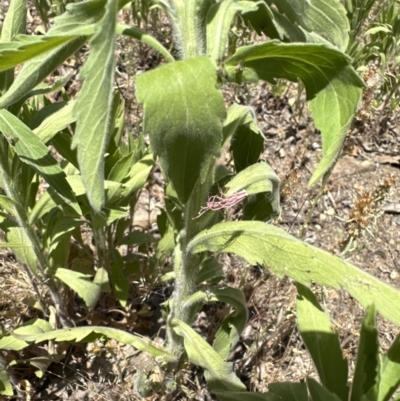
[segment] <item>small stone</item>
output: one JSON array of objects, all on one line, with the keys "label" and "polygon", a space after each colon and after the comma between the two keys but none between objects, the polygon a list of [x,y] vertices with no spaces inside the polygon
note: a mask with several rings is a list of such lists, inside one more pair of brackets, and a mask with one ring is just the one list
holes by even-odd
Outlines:
[{"label": "small stone", "polygon": [[284,158],[286,155],[286,151],[282,148],[281,148],[278,153],[280,158]]},{"label": "small stone", "polygon": [[398,272],[394,271],[393,270],[390,274],[390,279],[395,280],[398,276]]},{"label": "small stone", "polygon": [[334,208],[330,207],[326,210],[326,214],[329,216],[333,216],[335,215],[335,211]]}]

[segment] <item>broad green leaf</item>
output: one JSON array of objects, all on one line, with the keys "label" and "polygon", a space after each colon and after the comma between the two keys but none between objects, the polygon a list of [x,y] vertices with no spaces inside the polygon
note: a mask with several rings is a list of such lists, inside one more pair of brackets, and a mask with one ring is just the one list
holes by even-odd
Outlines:
[{"label": "broad green leaf", "polygon": [[20,334],[22,335],[26,334],[39,333],[47,332],[52,330],[52,327],[48,321],[39,318],[35,318],[26,322],[21,326],[17,328],[14,330],[12,335],[16,334]]},{"label": "broad green leaf", "polygon": [[275,84],[275,78],[281,78],[296,82],[300,79],[305,86],[308,100],[314,98],[318,92],[325,88],[338,72],[348,65],[350,61],[349,57],[343,53],[325,44],[291,43],[284,43],[274,40],[265,43],[238,48],[233,56],[226,61],[225,65],[229,74],[237,81],[241,82],[243,77],[247,80],[254,80],[261,79]]},{"label": "broad green leaf", "polygon": [[315,296],[310,289],[298,283],[297,287],[299,295],[297,301],[297,320],[301,336],[310,353],[322,383],[328,390],[334,393],[343,401],[347,401],[349,390],[347,386],[348,374],[347,362],[343,356],[340,346],[340,342],[338,334],[332,329],[329,317],[322,309]]},{"label": "broad green leaf", "polygon": [[243,170],[225,185],[227,189],[224,197],[229,197],[242,190],[245,190],[247,195],[253,195],[259,193],[265,192],[270,201],[273,205],[274,211],[275,209],[278,214],[280,209],[279,204],[279,188],[280,180],[272,168],[266,162],[261,162],[252,165]]},{"label": "broad green leaf", "polygon": [[324,89],[317,94],[310,104],[310,109],[314,118],[316,127],[321,131],[323,156],[309,182],[310,186],[314,185],[335,163],[340,153],[349,127],[353,118],[362,94],[363,83],[352,67],[346,67],[334,77]]},{"label": "broad green leaf", "polygon": [[166,61],[171,62],[175,61],[172,55],[168,51],[157,39],[150,35],[140,29],[123,24],[117,24],[116,30],[117,34],[129,36],[139,40],[144,43],[152,47],[162,55],[166,60]]},{"label": "broad green leaf", "polygon": [[101,287],[101,291],[104,292],[111,292],[111,290],[109,282],[109,278],[107,270],[103,267],[102,267],[97,270],[97,271],[95,276],[93,282]]},{"label": "broad green leaf", "polygon": [[[34,251],[31,242],[23,229],[19,227],[9,227],[6,237],[7,239],[7,245],[6,246],[11,248],[19,262],[25,264],[30,270],[34,275],[37,275],[37,259]],[[18,246],[14,246],[15,243]]]},{"label": "broad green leaf", "polygon": [[313,379],[308,377],[307,381],[307,385],[311,396],[312,401],[340,401],[340,398],[335,394],[331,392],[319,383]]},{"label": "broad green leaf", "polygon": [[144,133],[150,135],[150,139],[153,150],[160,158],[161,164],[168,179],[173,185],[182,203],[186,203],[198,179],[205,180],[210,164],[215,157],[219,156],[222,138],[222,121],[226,115],[223,97],[216,87],[217,81],[216,69],[207,57],[198,57],[169,64],[137,76],[137,100],[144,105]]},{"label": "broad green leaf", "polygon": [[141,244],[154,242],[154,238],[152,234],[142,232],[138,230],[134,230],[128,234],[124,236],[119,240],[117,244],[118,246],[123,245],[141,245]]},{"label": "broad green leaf", "polygon": [[50,115],[37,127],[33,131],[39,138],[43,143],[46,143],[54,137],[58,133],[64,129],[69,125],[75,122],[76,118],[72,115],[72,111],[74,106],[74,101],[69,101],[60,109],[56,111]]},{"label": "broad green leaf", "polygon": [[21,350],[25,348],[29,345],[27,342],[20,340],[16,338],[11,335],[6,335],[0,339],[0,349],[3,350],[10,350],[17,351]]},{"label": "broad green leaf", "polygon": [[33,58],[65,44],[71,40],[76,38],[78,35],[52,36],[32,36],[18,35],[13,42],[4,43],[0,43],[0,71],[6,70]]},{"label": "broad green leaf", "polygon": [[0,130],[5,136],[9,136],[15,143],[13,146],[20,159],[31,167],[48,182],[48,184],[56,190],[59,194],[72,202],[76,202],[71,189],[66,179],[65,174],[57,162],[51,155],[48,149],[36,136],[32,131],[15,116],[5,110],[0,110]]},{"label": "broad green leaf", "polygon": [[226,46],[228,41],[228,35],[233,19],[237,13],[246,14],[244,13],[255,11],[258,9],[258,5],[251,1],[225,0],[225,1],[217,3],[211,6],[207,14],[206,28],[207,46],[207,54],[214,63],[218,64],[224,59]]},{"label": "broad green leaf", "polygon": [[123,182],[127,177],[128,174],[133,164],[134,152],[131,152],[126,155],[122,157],[115,163],[111,169],[111,170],[107,177],[108,180],[119,182]]},{"label": "broad green leaf", "polygon": [[189,360],[196,365],[200,366],[205,370],[204,374],[208,384],[211,389],[238,391],[245,390],[245,387],[234,373],[232,369],[232,364],[225,362],[215,350],[198,334],[188,325],[176,318],[174,318],[171,323],[173,329],[178,335],[183,337],[185,349],[188,355]]},{"label": "broad green leaf", "polygon": [[24,341],[37,343],[45,341],[54,340],[58,342],[66,341],[71,342],[90,342],[105,337],[112,339],[124,344],[130,345],[143,352],[147,352],[155,357],[159,357],[167,360],[175,358],[169,352],[155,344],[151,341],[138,335],[131,334],[125,331],[113,328],[96,326],[91,326],[87,327],[83,327],[69,328],[40,333],[28,334],[20,334],[14,333],[14,336]]},{"label": "broad green leaf", "polygon": [[124,263],[122,258],[120,254],[117,250],[114,250],[113,255],[114,260],[111,266],[111,283],[114,294],[122,306],[125,308],[127,304],[128,295],[129,291],[129,283],[126,276],[123,271]]},{"label": "broad green leaf", "polygon": [[343,288],[362,305],[366,307],[373,302],[380,313],[389,320],[396,324],[400,325],[400,309],[394,306],[400,303],[400,291],[384,283],[351,264],[315,247],[309,245],[291,236],[280,228],[261,222],[236,221],[218,224],[198,234],[188,245],[187,252],[198,253],[208,251],[233,253],[244,258],[247,262],[253,265],[258,263],[267,267],[280,277],[286,275],[304,285],[308,285],[313,281],[319,284],[339,289]]},{"label": "broad green leaf", "polygon": [[39,83],[59,65],[78,50],[86,41],[86,37],[80,37],[69,41],[62,46],[51,51],[35,57],[27,62],[23,67],[15,79],[9,90],[0,98],[0,109],[8,107],[16,102],[25,96]]},{"label": "broad green leaf", "polygon": [[91,282],[91,276],[87,275],[71,270],[63,268],[57,268],[54,274],[54,276],[58,278],[74,291],[82,298],[89,309],[92,309],[95,305],[99,298],[101,289],[100,286]]},{"label": "broad green leaf", "polygon": [[260,393],[243,391],[215,390],[210,391],[217,396],[219,400],[224,401],[284,401],[281,397],[270,392],[268,393]]},{"label": "broad green leaf", "polygon": [[369,396],[368,399],[377,399],[380,376],[379,344],[378,339],[378,332],[376,326],[376,314],[374,304],[368,307],[362,324],[354,374],[350,399],[352,401],[361,401],[363,396]]},{"label": "broad green leaf", "polygon": [[7,396],[11,396],[14,394],[12,385],[8,374],[6,370],[2,368],[0,368],[0,394],[3,395]]},{"label": "broad green leaf", "polygon": [[383,356],[381,366],[381,374],[379,386],[379,392],[378,401],[389,401],[391,397],[399,386],[400,384],[400,335],[398,335],[385,355]]},{"label": "broad green leaf", "polygon": [[278,0],[274,2],[281,13],[285,13],[292,23],[296,24],[304,28],[306,31],[318,33],[340,50],[344,52],[347,48],[349,37],[349,32],[350,28],[349,21],[346,15],[346,10],[338,0],[310,0],[306,1],[298,0]]},{"label": "broad green leaf", "polygon": [[282,382],[278,383],[271,383],[267,386],[270,392],[280,396],[282,400],[287,401],[309,401],[306,383]]},{"label": "broad green leaf", "polygon": [[91,41],[91,52],[80,74],[84,82],[73,111],[77,119],[75,135],[73,141],[73,147],[77,147],[80,170],[90,204],[95,211],[100,211],[105,202],[104,185],[104,153],[108,143],[110,126],[110,114],[113,97],[114,61],[116,17],[118,0],[108,0],[104,17],[96,26],[96,32]]},{"label": "broad green leaf", "polygon": [[223,265],[217,261],[214,257],[213,257],[206,260],[201,264],[199,273],[197,277],[197,283],[198,285],[204,282],[217,282],[224,278]]}]

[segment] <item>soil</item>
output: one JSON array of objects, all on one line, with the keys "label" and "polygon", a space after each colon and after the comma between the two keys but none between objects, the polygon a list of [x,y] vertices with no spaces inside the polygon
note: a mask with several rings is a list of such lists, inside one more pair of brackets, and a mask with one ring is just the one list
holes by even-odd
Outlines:
[{"label": "soil", "polygon": [[[380,110],[383,99],[378,99],[376,110],[363,105],[365,113],[356,120],[347,138],[344,150],[306,227],[307,214],[319,188],[308,188],[307,183],[321,156],[321,138],[314,126],[306,105],[295,84],[279,84],[274,86],[264,83],[258,86],[228,87],[223,91],[228,105],[234,101],[253,107],[265,140],[265,150],[261,158],[269,163],[281,179],[281,216],[273,222],[296,236],[304,229],[304,241],[341,257],[396,288],[400,288],[400,240],[399,236],[400,216],[400,111],[398,107],[393,111]],[[242,260],[223,254],[220,261],[224,264],[225,284],[237,287],[242,282],[249,309],[249,320],[231,357],[236,372],[251,391],[267,391],[269,383],[277,381],[301,381],[310,376],[316,377],[315,370],[298,332],[295,319],[296,284],[288,278],[279,279],[262,266],[247,266]],[[144,357],[114,342],[98,343],[70,347],[65,344],[57,344],[52,363],[42,377],[35,377],[32,369],[20,364],[14,371],[15,385],[19,387],[20,396],[8,399],[48,400],[139,400],[134,391],[135,366],[149,363]],[[162,341],[162,320],[158,306],[171,295],[172,287],[144,283],[134,283],[129,306],[124,310],[115,305],[116,312],[111,310],[109,299],[103,302],[110,310],[104,311],[100,307],[92,314],[90,323],[120,327]],[[28,319],[43,316],[32,306],[36,295],[29,284],[29,279],[10,251],[0,248],[0,323],[7,333]],[[136,136],[141,130],[141,109],[134,98],[134,81],[137,74],[156,66],[162,61],[154,51],[125,38],[118,41],[116,82],[126,102],[126,131]],[[340,336],[342,348],[352,371],[356,355],[363,308],[344,292],[314,286],[314,290],[332,318],[333,326]],[[374,206],[368,230],[364,230],[352,247],[343,255],[343,242],[349,235],[349,220],[358,198],[367,192],[373,196],[385,179],[391,181],[390,189],[382,202]],[[158,170],[154,170],[138,201],[134,225],[146,231],[153,231],[159,205],[163,202],[163,181]],[[201,370],[188,366],[179,390],[168,400],[214,400],[207,390]],[[195,324],[196,330],[208,337],[214,334],[224,312],[224,305],[215,304],[202,309]],[[78,91],[80,86],[77,76],[87,48],[58,69],[58,75],[72,74],[66,88],[71,96]],[[386,350],[399,332],[398,328],[379,316],[378,323],[381,351]],[[158,21],[157,36],[168,47],[169,26]],[[35,346],[18,356],[24,358],[47,354],[44,347]],[[29,31],[35,32],[36,11],[31,6]],[[154,401],[168,399],[155,395],[147,399]],[[5,352],[2,357],[11,360],[15,356]],[[240,216],[240,206],[235,212]]]}]

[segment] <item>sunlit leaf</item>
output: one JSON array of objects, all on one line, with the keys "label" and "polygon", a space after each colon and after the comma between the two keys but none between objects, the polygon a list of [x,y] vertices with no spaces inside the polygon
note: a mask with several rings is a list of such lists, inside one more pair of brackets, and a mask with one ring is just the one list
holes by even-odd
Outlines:
[{"label": "sunlit leaf", "polygon": [[313,281],[319,284],[339,289],[343,288],[362,305],[366,307],[373,302],[380,313],[395,324],[400,324],[400,310],[395,305],[400,304],[400,291],[386,284],[351,264],[315,247],[309,245],[291,236],[282,229],[262,222],[237,221],[218,224],[200,233],[189,244],[186,251],[196,253],[207,251],[234,253],[242,257],[251,265],[260,264],[271,269],[281,278],[285,274],[304,285],[308,285]]},{"label": "sunlit leaf", "polygon": [[0,368],[0,394],[3,395],[7,396],[11,396],[14,394],[12,385],[8,374],[6,370],[2,368]]},{"label": "sunlit leaf", "polygon": [[398,335],[394,341],[387,352],[382,359],[378,401],[389,401],[391,396],[393,395],[400,384],[400,335]]},{"label": "sunlit leaf", "polygon": [[186,203],[198,179],[204,180],[213,158],[219,156],[222,138],[222,122],[226,113],[222,94],[216,89],[217,79],[217,73],[211,61],[206,57],[199,57],[171,63],[137,76],[137,98],[144,106],[144,133],[150,135],[150,139],[153,150],[160,158],[161,164],[168,178],[172,183],[181,201]]}]

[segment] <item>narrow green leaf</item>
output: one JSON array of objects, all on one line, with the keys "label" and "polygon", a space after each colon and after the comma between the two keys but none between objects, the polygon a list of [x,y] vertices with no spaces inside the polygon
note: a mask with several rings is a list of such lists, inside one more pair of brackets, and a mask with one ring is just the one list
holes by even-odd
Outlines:
[{"label": "narrow green leaf", "polygon": [[259,393],[243,391],[215,390],[210,391],[216,395],[217,395],[218,399],[222,401],[282,401],[281,397],[275,394],[271,393]]},{"label": "narrow green leaf", "polygon": [[92,47],[89,57],[81,71],[81,77],[85,79],[74,109],[74,114],[77,119],[75,135],[73,141],[73,147],[77,147],[78,153],[78,160],[82,177],[90,204],[95,211],[100,211],[105,204],[104,183],[104,153],[108,142],[110,126],[109,127],[111,106],[113,97],[114,61],[116,17],[118,0],[108,0],[104,17],[96,26],[96,33],[90,42]]},{"label": "narrow green leaf", "polygon": [[126,179],[129,172],[133,164],[134,152],[131,152],[126,155],[122,157],[115,163],[111,169],[110,173],[108,174],[107,179],[111,181],[122,182]]},{"label": "narrow green leaf", "polygon": [[137,100],[144,105],[144,133],[149,134],[152,147],[156,155],[160,157],[161,164],[168,178],[173,185],[181,201],[186,203],[198,179],[203,181],[206,177],[210,163],[220,152],[222,136],[222,121],[226,115],[223,97],[216,87],[217,81],[217,76],[215,68],[210,60],[205,56],[172,63],[137,76]]},{"label": "narrow green leaf", "polygon": [[5,110],[0,110],[0,130],[5,135],[10,137],[15,140],[14,149],[22,161],[30,166],[40,175],[62,196],[72,202],[76,202],[71,189],[66,179],[65,174],[57,162],[51,155],[48,149],[37,137],[32,131],[15,116]]},{"label": "narrow green leaf", "polygon": [[154,238],[152,234],[142,232],[138,230],[134,230],[128,234],[124,236],[119,240],[117,244],[118,246],[123,245],[139,245],[147,243],[151,243],[154,242]]},{"label": "narrow green leaf", "polygon": [[0,108],[6,108],[23,98],[40,82],[64,61],[78,50],[86,41],[86,37],[80,37],[69,41],[62,46],[53,50],[37,56],[25,63],[9,89],[0,99]]},{"label": "narrow green leaf", "polygon": [[314,185],[334,164],[337,160],[342,148],[347,132],[359,103],[362,93],[363,82],[352,67],[346,67],[334,77],[326,87],[316,95],[315,99],[311,100],[310,107],[315,122],[316,128],[321,131],[323,156],[309,182],[310,186]]},{"label": "narrow green leaf", "polygon": [[309,401],[308,396],[307,387],[306,383],[281,382],[279,383],[270,383],[268,386],[270,392],[280,396],[282,400],[287,401]]},{"label": "narrow green leaf", "polygon": [[394,323],[400,325],[400,310],[394,306],[400,303],[400,291],[384,283],[356,267],[324,251],[309,245],[291,236],[280,228],[261,222],[236,221],[217,224],[199,234],[188,244],[187,252],[198,253],[206,251],[217,252],[232,252],[242,257],[249,263],[253,265],[258,263],[269,268],[281,278],[285,274],[304,285],[308,285],[313,281],[319,284],[339,289],[343,288],[361,304],[366,307],[373,302],[382,315]]},{"label": "narrow green leaf", "polygon": [[6,43],[0,43],[0,71],[3,71],[15,66],[60,46],[77,37],[73,35],[57,36],[29,36],[29,37],[18,35],[14,41]]},{"label": "narrow green leaf", "polygon": [[14,215],[15,211],[15,207],[16,203],[10,198],[6,196],[2,195],[0,195],[0,209],[2,209],[8,213]]},{"label": "narrow green leaf", "polygon": [[11,396],[14,394],[12,385],[8,374],[6,370],[2,368],[0,368],[0,394],[3,395],[7,396]]},{"label": "narrow green leaf", "polygon": [[91,276],[87,275],[71,270],[63,268],[57,268],[54,275],[56,277],[66,284],[69,287],[73,290],[82,298],[89,309],[93,308],[99,299],[101,290],[99,285],[95,284],[91,282]]},{"label": "narrow green leaf", "polygon": [[139,40],[144,43],[152,47],[160,53],[164,57],[166,61],[171,62],[175,61],[173,57],[169,52],[157,39],[143,31],[137,28],[131,27],[124,24],[117,24],[116,31],[117,34],[129,36]]},{"label": "narrow green leaf", "polygon": [[355,368],[350,399],[352,401],[361,401],[363,396],[369,396],[368,399],[377,399],[378,387],[380,379],[380,368],[379,351],[378,332],[376,326],[376,316],[375,307],[372,305],[368,307],[362,324]]},{"label": "narrow green leaf", "polygon": [[7,245],[4,246],[10,247],[13,251],[18,261],[26,265],[34,275],[37,275],[37,261],[35,253],[32,247],[32,244],[23,229],[19,227],[9,227],[6,237],[7,239]]},{"label": "narrow green leaf", "polygon": [[178,319],[174,318],[171,323],[173,328],[176,333],[184,338],[184,345],[190,361],[195,364],[205,369],[204,374],[208,384],[211,389],[222,390],[240,391],[245,390],[244,384],[237,378],[232,369],[232,364],[225,362],[213,348],[198,334],[189,326]]},{"label": "narrow green leaf", "polygon": [[348,65],[350,61],[349,57],[343,53],[325,44],[316,43],[312,44],[304,43],[284,43],[274,40],[265,43],[238,48],[233,56],[226,61],[225,65],[229,74],[237,81],[241,82],[243,77],[247,80],[254,80],[261,79],[275,84],[275,78],[281,78],[296,82],[301,79],[305,86],[308,100],[314,98],[318,92],[325,88],[338,72]]},{"label": "narrow green leaf", "polygon": [[217,64],[224,59],[226,46],[228,41],[228,35],[233,19],[238,12],[244,14],[248,12],[255,11],[258,9],[258,5],[251,1],[226,0],[211,6],[207,14],[207,18],[206,25],[207,29],[206,33],[207,41],[207,54],[211,59],[211,60]]},{"label": "narrow green leaf", "polygon": [[36,127],[33,131],[43,143],[47,143],[49,141],[58,133],[76,121],[76,119],[73,115],[72,112],[74,105],[74,101],[69,101],[61,108],[50,115],[42,121],[40,125]]},{"label": "narrow green leaf", "polygon": [[126,276],[123,271],[124,263],[122,258],[120,254],[116,249],[113,253],[114,259],[111,268],[111,281],[113,292],[120,303],[125,308],[127,304],[128,295],[129,291],[129,284]]},{"label": "narrow green leaf", "polygon": [[166,360],[175,358],[169,352],[155,344],[151,341],[145,338],[118,329],[106,327],[94,326],[90,326],[88,327],[80,327],[63,329],[29,335],[29,334],[24,335],[13,332],[15,337],[25,341],[37,343],[45,341],[54,340],[60,342],[64,341],[73,342],[91,342],[96,339],[106,337],[115,340],[124,344],[131,345],[135,348],[143,352],[147,352],[155,357],[160,357]]},{"label": "narrow green leaf", "polygon": [[340,401],[340,398],[335,394],[331,392],[319,383],[313,379],[308,377],[307,381],[307,385],[311,396],[312,401]]},{"label": "narrow green leaf", "polygon": [[383,356],[382,361],[381,375],[379,387],[379,392],[378,401],[389,401],[391,396],[393,395],[400,384],[400,335],[398,335],[385,355]]},{"label": "narrow green leaf", "polygon": [[208,282],[209,283],[213,282],[217,282],[224,278],[223,265],[219,262],[213,257],[206,260],[201,264],[199,273],[197,277],[197,283],[198,285],[204,282]]},{"label": "narrow green leaf", "polygon": [[334,393],[343,401],[347,401],[349,390],[347,386],[348,374],[347,362],[343,356],[340,346],[340,342],[338,334],[332,329],[329,317],[322,309],[312,291],[301,284],[297,284],[299,296],[297,300],[297,320],[301,336],[310,353],[322,383],[328,390]]},{"label": "narrow green leaf", "polygon": [[0,339],[0,349],[3,350],[8,350],[19,351],[25,348],[29,345],[27,342],[17,339],[14,337],[10,335],[6,335]]}]

